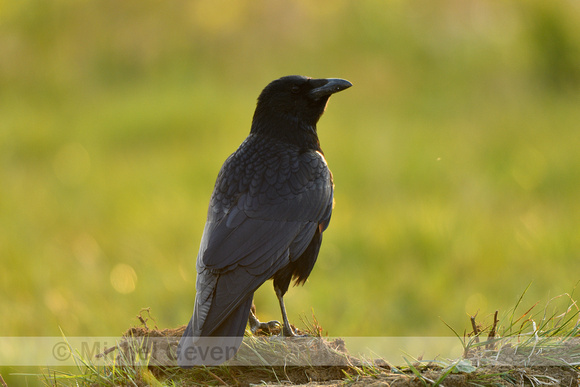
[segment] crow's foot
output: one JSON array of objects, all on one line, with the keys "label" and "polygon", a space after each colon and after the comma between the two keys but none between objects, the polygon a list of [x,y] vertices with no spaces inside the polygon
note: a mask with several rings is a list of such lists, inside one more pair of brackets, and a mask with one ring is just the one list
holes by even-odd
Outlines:
[{"label": "crow's foot", "polygon": [[249,319],[249,323],[251,332],[255,335],[257,332],[261,330],[266,333],[272,333],[272,331],[281,329],[282,324],[278,321],[274,320],[267,322],[261,322],[255,317],[254,311],[250,311]]}]

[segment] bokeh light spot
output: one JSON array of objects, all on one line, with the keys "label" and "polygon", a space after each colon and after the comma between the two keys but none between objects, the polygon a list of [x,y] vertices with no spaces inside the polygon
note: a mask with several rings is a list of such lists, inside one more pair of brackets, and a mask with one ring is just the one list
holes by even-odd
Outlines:
[{"label": "bokeh light spot", "polygon": [[117,264],[112,270],[110,274],[110,281],[113,288],[118,292],[122,294],[128,294],[134,291],[136,287],[137,279],[137,275],[134,269],[130,265],[124,264]]},{"label": "bokeh light spot", "polygon": [[73,241],[72,248],[73,252],[76,258],[85,266],[90,268],[95,266],[98,260],[101,253],[100,247],[98,243],[90,234],[86,233],[82,233]]},{"label": "bokeh light spot", "polygon": [[44,295],[44,299],[45,305],[49,308],[53,315],[56,315],[68,309],[69,304],[65,297],[63,296],[61,292],[55,289],[49,289]]},{"label": "bokeh light spot", "polygon": [[488,303],[487,299],[483,294],[479,293],[475,293],[470,296],[467,300],[465,304],[465,310],[467,314],[472,316],[476,314],[481,311],[486,312],[487,307]]}]

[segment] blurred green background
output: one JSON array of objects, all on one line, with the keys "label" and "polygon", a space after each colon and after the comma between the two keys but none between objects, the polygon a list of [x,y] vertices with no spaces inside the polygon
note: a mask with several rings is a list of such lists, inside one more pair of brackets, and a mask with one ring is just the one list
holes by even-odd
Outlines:
[{"label": "blurred green background", "polygon": [[[580,6],[574,1],[337,1],[179,1],[3,0],[0,8],[0,336],[60,336],[59,326],[67,336],[118,335],[138,321],[134,318],[141,308],[150,307],[160,329],[187,323],[193,308],[196,257],[211,192],[220,165],[248,134],[258,92],[271,80],[287,74],[347,78],[355,87],[333,97],[319,125],[320,139],[336,182],[336,206],[317,264],[306,286],[290,289],[286,299],[291,319],[300,327],[299,316],[315,316],[331,336],[451,335],[439,317],[459,331],[469,326],[468,314],[484,316],[513,307],[528,284],[533,283],[526,297],[531,304],[572,290],[580,277]],[[280,316],[270,281],[255,295],[259,316],[266,321]]]}]

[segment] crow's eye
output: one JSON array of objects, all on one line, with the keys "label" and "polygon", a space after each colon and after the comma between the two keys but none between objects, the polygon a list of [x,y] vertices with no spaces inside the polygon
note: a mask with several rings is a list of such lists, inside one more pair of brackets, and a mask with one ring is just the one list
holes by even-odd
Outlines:
[{"label": "crow's eye", "polygon": [[300,87],[296,85],[294,85],[293,87],[292,85],[291,92],[295,94],[296,94],[300,91]]}]

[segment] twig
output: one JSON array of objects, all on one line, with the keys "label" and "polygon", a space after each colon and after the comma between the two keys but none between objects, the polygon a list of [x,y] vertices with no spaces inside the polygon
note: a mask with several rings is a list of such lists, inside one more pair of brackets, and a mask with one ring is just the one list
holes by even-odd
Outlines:
[{"label": "twig", "polygon": [[105,356],[119,348],[116,344],[115,346],[109,348],[105,348],[105,350],[101,353],[98,354],[94,357],[99,358],[104,358]]},{"label": "twig", "polygon": [[0,375],[0,383],[2,387],[8,387],[7,383],[6,383],[1,374]]},{"label": "twig", "polygon": [[209,374],[210,375],[215,379],[222,385],[226,385],[227,387],[227,383],[226,383],[218,376],[212,372],[208,369],[206,367],[206,370]]},{"label": "twig", "polygon": [[149,313],[149,317],[151,317],[150,314],[150,308],[143,308],[143,310],[142,308],[137,316],[136,316],[143,326],[148,330],[149,330],[149,326],[148,328],[146,321],[149,319],[145,320],[141,313],[147,312]]},{"label": "twig", "polygon": [[486,349],[494,349],[495,345],[493,342],[493,340],[495,337],[498,320],[498,311],[496,310],[494,314],[494,317],[493,324],[490,331],[488,335],[488,342],[486,346]]},{"label": "twig", "polygon": [[479,336],[479,331],[477,327],[476,320],[477,312],[475,316],[470,316],[471,323],[473,330],[473,334],[475,339],[475,343],[479,343],[479,339],[478,334]]}]

